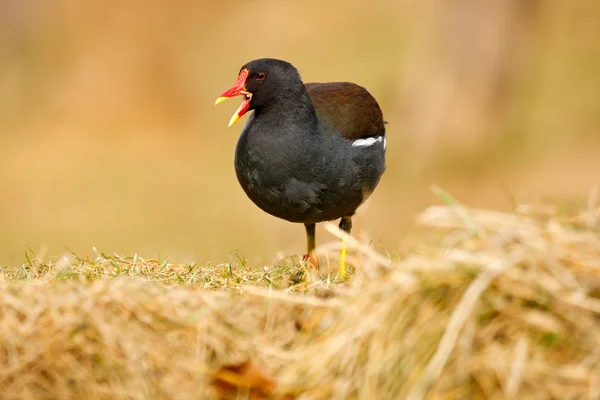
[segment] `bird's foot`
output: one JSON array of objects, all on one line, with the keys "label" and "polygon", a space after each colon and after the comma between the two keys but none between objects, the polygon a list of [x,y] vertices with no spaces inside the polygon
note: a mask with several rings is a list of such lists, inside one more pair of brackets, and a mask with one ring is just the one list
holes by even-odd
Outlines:
[{"label": "bird's foot", "polygon": [[310,269],[319,269],[319,264],[318,259],[313,252],[309,254],[305,254],[302,258],[303,262],[307,262]]}]

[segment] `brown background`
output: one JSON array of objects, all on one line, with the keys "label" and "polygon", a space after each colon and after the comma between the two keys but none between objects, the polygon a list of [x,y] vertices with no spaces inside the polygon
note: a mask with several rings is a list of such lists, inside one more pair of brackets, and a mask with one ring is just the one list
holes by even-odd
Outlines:
[{"label": "brown background", "polygon": [[[266,216],[247,199],[236,181],[233,165],[234,148],[244,120],[228,130],[227,122],[238,105],[237,98],[214,108],[215,97],[234,83],[240,66],[251,59],[273,56],[295,63],[306,81],[349,80],[365,86],[379,101],[388,124],[388,169],[377,191],[355,221],[356,233],[366,235],[391,252],[403,244],[415,213],[438,200],[428,189],[433,183],[444,188],[469,205],[508,209],[519,203],[561,198],[585,200],[600,178],[600,2],[589,0],[424,1],[202,1],[152,2],[137,0],[100,2],[72,0],[24,1],[0,1],[0,264],[19,264],[27,247],[42,255],[60,255],[67,247],[81,254],[93,254],[92,249],[151,257],[165,256],[178,261],[225,262],[236,253],[255,263],[268,263],[279,255],[304,251],[303,227]],[[319,243],[332,238],[319,229]]]}]

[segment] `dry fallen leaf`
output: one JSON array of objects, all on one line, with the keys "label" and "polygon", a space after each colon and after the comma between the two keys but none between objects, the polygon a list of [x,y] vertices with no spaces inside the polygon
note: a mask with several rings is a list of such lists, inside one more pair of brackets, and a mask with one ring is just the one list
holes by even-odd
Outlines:
[{"label": "dry fallen leaf", "polygon": [[257,400],[279,398],[275,395],[275,391],[277,384],[274,377],[250,359],[241,363],[222,365],[214,374],[213,385],[222,399],[233,399],[238,398],[238,394],[242,393],[246,394],[248,399]]}]

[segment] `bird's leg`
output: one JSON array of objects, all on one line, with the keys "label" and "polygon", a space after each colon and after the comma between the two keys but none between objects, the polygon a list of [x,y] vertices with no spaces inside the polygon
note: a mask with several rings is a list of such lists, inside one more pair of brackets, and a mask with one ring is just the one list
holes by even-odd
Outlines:
[{"label": "bird's leg", "polygon": [[[340,268],[338,276],[341,279],[345,278],[346,274],[346,244],[343,238],[341,242],[340,261]],[[339,226],[339,228],[349,234],[350,234],[352,227],[352,221],[350,216],[342,217]]]},{"label": "bird's leg", "polygon": [[303,260],[309,260],[309,267],[319,269],[318,260],[314,254],[315,244],[315,233],[316,223],[306,223],[305,226],[307,238],[307,253],[303,256]]}]

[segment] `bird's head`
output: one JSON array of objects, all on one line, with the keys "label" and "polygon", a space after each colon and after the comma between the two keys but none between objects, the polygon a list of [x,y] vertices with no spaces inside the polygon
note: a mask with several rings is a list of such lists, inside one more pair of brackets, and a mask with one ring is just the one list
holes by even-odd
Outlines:
[{"label": "bird's head", "polygon": [[230,120],[229,128],[242,116],[248,111],[268,106],[287,97],[296,95],[295,91],[304,89],[299,73],[293,65],[285,61],[268,58],[264,58],[249,62],[241,68],[236,82],[234,86],[222,93],[216,101],[215,105],[235,96],[243,96],[242,103]]}]

